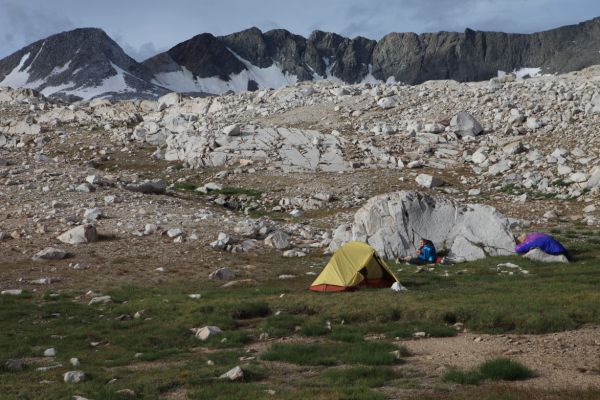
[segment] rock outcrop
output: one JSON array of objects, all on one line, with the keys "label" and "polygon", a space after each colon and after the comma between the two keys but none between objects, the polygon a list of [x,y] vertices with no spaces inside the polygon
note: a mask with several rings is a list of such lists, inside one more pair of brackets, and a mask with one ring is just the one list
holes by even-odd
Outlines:
[{"label": "rock outcrop", "polygon": [[462,205],[448,198],[429,195],[412,191],[401,191],[371,198],[355,215],[353,224],[340,226],[335,232],[329,250],[334,251],[344,243],[353,240],[369,243],[382,257],[389,259],[412,256],[415,254],[419,241],[423,238],[431,240],[439,251],[447,251],[450,257],[470,261],[490,256],[507,255],[512,253],[515,244],[508,220],[491,207],[483,205]]}]

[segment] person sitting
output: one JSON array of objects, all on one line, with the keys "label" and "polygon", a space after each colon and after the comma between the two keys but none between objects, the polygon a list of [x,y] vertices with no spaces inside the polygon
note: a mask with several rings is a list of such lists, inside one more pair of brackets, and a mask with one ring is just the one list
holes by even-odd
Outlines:
[{"label": "person sitting", "polygon": [[552,255],[564,255],[570,258],[569,254],[565,247],[557,240],[551,236],[540,232],[534,232],[527,235],[525,233],[518,238],[518,243],[515,248],[515,252],[518,254],[525,254],[534,249],[537,248],[546,253]]},{"label": "person sitting", "polygon": [[418,264],[416,265],[425,264],[430,264],[435,263],[437,259],[437,255],[435,247],[433,243],[429,240],[425,239],[421,239],[419,244],[419,248],[417,251],[417,257],[413,258],[408,262],[411,264]]}]

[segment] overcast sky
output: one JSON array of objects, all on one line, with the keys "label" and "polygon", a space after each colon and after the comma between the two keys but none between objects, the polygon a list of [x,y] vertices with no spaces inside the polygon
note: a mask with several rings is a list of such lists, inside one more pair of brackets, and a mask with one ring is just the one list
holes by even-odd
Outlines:
[{"label": "overcast sky", "polygon": [[129,55],[139,60],[149,57],[197,34],[205,32],[222,35],[257,26],[264,31],[275,28],[283,28],[306,37],[314,29],[336,32],[350,37],[361,36],[377,39],[390,32],[402,32],[463,31],[468,27],[473,29],[528,33],[579,22],[600,16],[600,0],[168,0],[0,0],[0,59],[32,42],[52,34],[78,27],[98,27],[103,29],[121,45]]}]

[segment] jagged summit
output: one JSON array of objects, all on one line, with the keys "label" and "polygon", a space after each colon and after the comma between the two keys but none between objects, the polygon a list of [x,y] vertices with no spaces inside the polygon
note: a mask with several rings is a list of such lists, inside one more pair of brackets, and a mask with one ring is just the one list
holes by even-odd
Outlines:
[{"label": "jagged summit", "polygon": [[60,33],[34,43],[0,61],[0,85],[14,87],[23,87],[35,89],[47,96],[52,95],[87,99],[103,95],[110,95],[118,98],[141,97],[153,97],[166,91],[149,83],[152,75],[147,68],[130,57],[103,30],[95,28],[82,28]]},{"label": "jagged summit", "polygon": [[209,33],[199,34],[141,63],[132,59],[102,29],[84,28],[58,34],[32,44],[0,61],[0,85],[38,89],[46,95],[82,98],[106,97],[117,98],[153,98],[168,90],[192,94],[199,93],[221,94],[230,91],[238,92],[268,88],[277,88],[301,81],[327,79],[350,83],[379,83],[392,81],[416,84],[431,80],[481,81],[496,76],[499,71],[512,71],[525,68],[536,73],[562,73],[577,70],[600,63],[600,17],[578,24],[531,34],[516,34],[478,31],[467,29],[463,32],[411,33],[390,33],[378,41],[361,37],[347,38],[332,32],[314,31],[306,39],[281,28],[264,32],[255,27],[225,36],[215,36]]}]

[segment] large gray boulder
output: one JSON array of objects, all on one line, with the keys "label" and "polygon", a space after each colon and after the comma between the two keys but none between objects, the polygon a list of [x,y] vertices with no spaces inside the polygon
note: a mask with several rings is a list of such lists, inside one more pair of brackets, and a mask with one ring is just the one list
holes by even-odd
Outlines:
[{"label": "large gray boulder", "polygon": [[343,244],[349,241],[359,241],[368,243],[384,258],[390,259],[415,255],[420,239],[425,238],[431,240],[439,251],[446,250],[451,257],[471,261],[491,256],[506,255],[512,254],[515,243],[510,227],[510,221],[492,207],[483,205],[462,205],[446,197],[434,196],[414,191],[401,191],[372,197],[355,215],[353,224],[340,226],[335,232],[329,250],[334,251]]},{"label": "large gray boulder", "polygon": [[452,119],[450,125],[453,131],[458,135],[462,137],[467,136],[476,136],[482,133],[483,129],[479,122],[471,115],[465,112],[458,112]]}]

